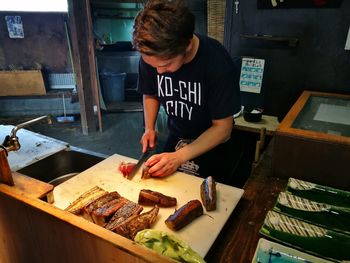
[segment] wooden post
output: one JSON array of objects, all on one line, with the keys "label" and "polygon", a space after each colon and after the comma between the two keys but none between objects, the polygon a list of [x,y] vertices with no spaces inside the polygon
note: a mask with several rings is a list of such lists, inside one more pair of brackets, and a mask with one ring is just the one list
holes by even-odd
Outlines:
[{"label": "wooden post", "polygon": [[7,158],[7,154],[5,150],[0,148],[0,184],[1,182],[11,186],[15,185],[12,177],[12,172],[9,166],[8,160]]},{"label": "wooden post", "polygon": [[94,112],[94,101],[97,107],[98,123],[101,132],[102,130],[102,122],[99,102],[97,82],[97,76],[95,64],[95,58],[93,37],[92,20],[90,12],[90,0],[68,0],[68,29],[72,46],[72,53],[78,89],[78,95],[79,99],[82,129],[83,134],[87,135],[91,132],[96,132],[96,126]]}]

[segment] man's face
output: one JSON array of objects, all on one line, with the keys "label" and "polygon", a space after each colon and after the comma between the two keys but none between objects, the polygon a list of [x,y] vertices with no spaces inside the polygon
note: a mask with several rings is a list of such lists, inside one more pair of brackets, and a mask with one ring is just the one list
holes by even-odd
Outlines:
[{"label": "man's face", "polygon": [[156,69],[159,74],[167,73],[171,73],[176,71],[184,64],[185,60],[185,55],[179,55],[175,57],[168,59],[164,59],[153,56],[145,55],[146,54],[141,54],[142,57],[145,62]]}]

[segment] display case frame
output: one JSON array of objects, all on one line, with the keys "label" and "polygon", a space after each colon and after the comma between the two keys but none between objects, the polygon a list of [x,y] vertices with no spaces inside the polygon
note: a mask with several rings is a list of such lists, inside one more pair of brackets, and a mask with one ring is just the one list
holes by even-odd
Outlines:
[{"label": "display case frame", "polygon": [[305,90],[301,95],[281,122],[276,131],[273,144],[272,167],[272,175],[277,177],[284,178],[292,177],[324,185],[346,190],[350,190],[350,176],[349,172],[350,164],[350,136],[346,135],[323,132],[301,128],[296,128],[294,124],[309,101],[313,96],[349,101],[350,108],[350,95],[309,91]]},{"label": "display case frame", "polygon": [[350,104],[350,95],[330,93],[317,92],[313,91],[304,91],[295,103],[282,121],[277,129],[277,133],[284,133],[307,138],[311,138],[328,141],[332,141],[340,143],[349,144],[350,146],[350,136],[343,136],[335,134],[331,134],[317,131],[309,130],[302,129],[293,127],[293,125],[309,100],[313,96],[333,98],[344,100],[349,100],[349,106]]}]

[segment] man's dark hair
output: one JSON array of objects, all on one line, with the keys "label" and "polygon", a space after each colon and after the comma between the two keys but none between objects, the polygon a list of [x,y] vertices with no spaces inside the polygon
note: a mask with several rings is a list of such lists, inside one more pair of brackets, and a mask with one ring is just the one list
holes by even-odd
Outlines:
[{"label": "man's dark hair", "polygon": [[187,47],[193,36],[195,25],[195,18],[186,5],[185,5],[183,0],[149,0],[135,18],[132,35],[134,48],[144,54],[161,58],[171,58],[181,54],[185,54]]}]

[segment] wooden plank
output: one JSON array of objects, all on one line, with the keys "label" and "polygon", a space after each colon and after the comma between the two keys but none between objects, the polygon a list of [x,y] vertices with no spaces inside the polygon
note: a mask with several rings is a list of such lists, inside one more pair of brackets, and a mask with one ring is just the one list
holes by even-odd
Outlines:
[{"label": "wooden plank", "polygon": [[85,8],[86,16],[86,28],[87,26],[86,35],[88,48],[89,52],[88,54],[90,73],[90,77],[91,85],[93,90],[93,94],[95,102],[97,113],[99,131],[102,132],[102,118],[100,104],[99,93],[98,88],[97,73],[96,68],[95,53],[95,49],[93,31],[93,26],[92,21],[90,4],[90,0],[85,0],[84,4]]},{"label": "wooden plank", "polygon": [[51,193],[54,187],[53,185],[52,185],[35,179],[21,174],[16,172],[12,172],[13,182],[14,180],[14,186],[9,186],[2,184],[0,184],[0,190],[1,190],[7,187],[20,191],[22,194],[31,198],[42,198],[46,196]]},{"label": "wooden plank", "polygon": [[1,82],[0,96],[13,96],[34,95],[42,95],[46,94],[46,92],[42,74],[41,70],[27,70],[23,71],[0,71],[0,84]]},{"label": "wooden plank", "polygon": [[7,151],[1,148],[0,149],[0,183],[4,183],[13,187],[14,183],[11,171],[7,158]]},{"label": "wooden plank", "polygon": [[96,132],[96,126],[93,105],[94,107],[94,83],[90,76],[96,76],[95,66],[95,62],[91,66],[91,55],[94,51],[92,47],[94,43],[90,43],[89,30],[91,30],[92,26],[87,24],[91,19],[86,18],[91,14],[88,13],[86,0],[68,0],[69,35],[72,42],[72,48],[75,72],[77,77],[78,94],[79,98],[81,119],[82,131],[84,135],[88,135],[91,132]]},{"label": "wooden plank", "polygon": [[243,116],[240,116],[234,119],[235,123],[234,125],[234,129],[251,132],[258,133],[260,133],[262,128],[266,128],[266,134],[269,135],[273,135],[277,129],[279,125],[279,122],[277,117],[276,116],[262,115],[262,120],[258,122],[252,123],[254,122],[248,122],[244,120]]}]

